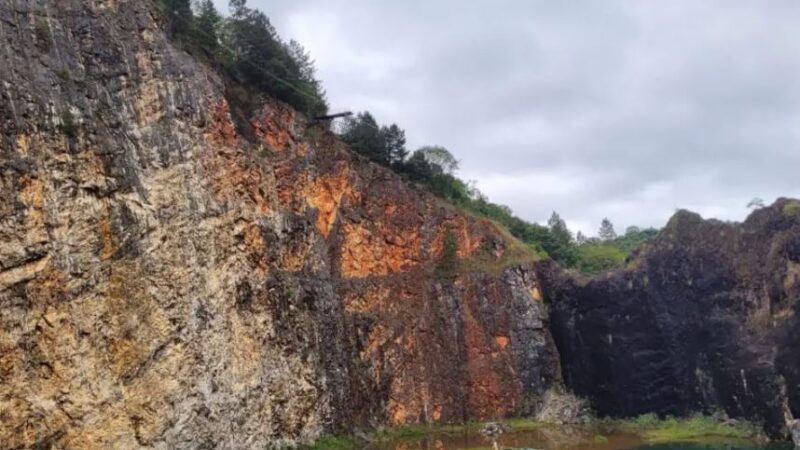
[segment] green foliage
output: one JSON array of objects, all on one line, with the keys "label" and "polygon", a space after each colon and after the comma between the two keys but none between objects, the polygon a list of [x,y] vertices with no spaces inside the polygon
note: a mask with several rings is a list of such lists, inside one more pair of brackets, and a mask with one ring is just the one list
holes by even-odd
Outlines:
[{"label": "green foliage", "polygon": [[424,146],[415,151],[414,156],[418,155],[430,165],[437,173],[452,175],[459,169],[459,162],[446,148],[439,146]]},{"label": "green foliage", "polygon": [[548,221],[548,226],[550,230],[551,242],[552,249],[548,252],[554,259],[568,266],[574,266],[577,262],[577,254],[571,233],[568,229],[566,223],[555,210]]},{"label": "green foliage", "polygon": [[195,41],[195,44],[206,51],[214,55],[218,55],[219,49],[219,30],[223,22],[223,18],[215,8],[212,0],[200,0],[196,5],[196,11],[193,20],[193,30],[192,37]]},{"label": "green foliage", "polygon": [[441,277],[451,277],[455,275],[458,269],[458,238],[454,229],[452,226],[447,226],[444,234],[443,243],[442,254],[438,263],[437,272]]},{"label": "green foliage", "polygon": [[307,446],[301,446],[300,449],[305,450],[348,450],[356,447],[356,442],[353,437],[333,436],[321,436],[313,445]]},{"label": "green foliage", "polygon": [[752,439],[758,435],[758,429],[754,424],[744,421],[730,422],[707,416],[697,415],[686,418],[678,418],[668,417],[664,419],[659,418],[656,414],[648,413],[632,419],[611,421],[611,424],[630,432],[635,432],[641,435],[644,440],[650,443],[688,441],[716,438]]},{"label": "green foliage", "polygon": [[618,267],[627,258],[627,253],[613,244],[597,243],[587,243],[577,247],[578,258],[577,268],[584,273],[594,274]]},{"label": "green foliage", "polygon": [[612,240],[618,238],[614,228],[613,224],[607,217],[602,220],[601,226],[598,233],[599,238],[603,241],[607,241]]},{"label": "green foliage", "polygon": [[795,217],[800,216],[800,202],[796,201],[790,201],[784,205],[782,211],[785,216],[790,217]]},{"label": "green foliage", "polygon": [[153,0],[166,32],[192,53],[201,55],[225,71],[230,78],[246,88],[249,92],[239,97],[246,98],[257,98],[263,93],[286,103],[309,116],[324,114],[328,108],[324,90],[316,76],[313,61],[305,50],[296,42],[285,43],[278,35],[266,15],[256,9],[248,8],[245,0],[230,0],[231,16],[223,19],[210,0],[199,0],[193,12],[190,0]]},{"label": "green foliage", "polygon": [[638,227],[628,227],[625,235],[618,237],[613,241],[613,245],[620,249],[628,254],[637,248],[642,244],[658,235],[658,230],[654,228],[639,229]]},{"label": "green foliage", "polygon": [[593,442],[599,444],[603,444],[608,443],[608,438],[605,436],[601,434],[598,434],[593,437]]},{"label": "green foliage", "polygon": [[52,47],[52,39],[50,27],[48,21],[44,19],[39,19],[35,21],[34,29],[34,33],[36,42],[36,46],[44,53],[49,52]]},{"label": "green foliage", "polygon": [[755,197],[747,204],[747,208],[753,209],[757,209],[764,208],[766,205],[763,199],[759,198],[760,197]]},{"label": "green foliage", "polygon": [[349,145],[351,149],[377,163],[387,167],[396,167],[403,164],[407,154],[405,146],[405,132],[395,124],[388,126],[379,126],[374,117],[368,112],[362,112],[344,122],[343,129],[340,136],[343,141]]},{"label": "green foliage", "polygon": [[73,138],[77,137],[79,128],[75,121],[74,117],[69,109],[65,109],[62,113],[60,118],[61,122],[59,127],[62,133],[68,137]]},{"label": "green foliage", "polygon": [[286,44],[281,39],[265,14],[258,10],[247,7],[244,0],[231,0],[231,17],[227,19],[222,36],[222,46],[230,51],[224,63],[233,76],[247,85],[287,103],[310,116],[325,113],[328,108],[320,84],[314,77],[313,63],[299,44]]},{"label": "green foliage", "polygon": [[637,227],[629,227],[625,235],[607,241],[589,240],[577,246],[577,268],[584,273],[594,274],[620,267],[633,250],[658,234],[658,230],[651,228],[641,230]]},{"label": "green foliage", "polygon": [[670,442],[690,440],[707,437],[717,437],[748,438],[756,435],[756,427],[747,423],[743,423],[735,425],[723,423],[713,418],[702,416],[695,416],[690,418],[681,420],[675,419],[667,419],[654,429],[645,433],[646,439],[651,442]]},{"label": "green foliage", "polygon": [[156,0],[156,5],[164,27],[169,35],[180,39],[184,39],[191,36],[193,15],[190,0]]},{"label": "green foliage", "polygon": [[653,427],[659,425],[661,421],[658,416],[654,413],[647,413],[639,416],[633,419],[632,423],[638,426],[643,427]]},{"label": "green foliage", "polygon": [[71,75],[68,69],[58,69],[53,72],[58,76],[58,77],[64,81],[70,81],[71,79]]}]

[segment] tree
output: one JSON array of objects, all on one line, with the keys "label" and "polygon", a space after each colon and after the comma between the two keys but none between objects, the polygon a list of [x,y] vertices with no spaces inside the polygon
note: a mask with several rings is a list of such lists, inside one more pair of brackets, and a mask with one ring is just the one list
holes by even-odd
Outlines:
[{"label": "tree", "polygon": [[327,101],[325,97],[325,91],[321,83],[316,76],[316,69],[313,60],[310,55],[300,43],[294,40],[290,40],[287,49],[289,55],[293,61],[297,64],[299,72],[299,79],[302,89],[314,93],[315,99],[311,101],[309,105],[312,111],[317,114],[321,114],[328,110]]},{"label": "tree", "polygon": [[580,231],[578,231],[576,235],[576,241],[578,245],[582,245],[586,243],[587,241],[587,237]]},{"label": "tree", "polygon": [[370,113],[365,111],[356,115],[355,117],[346,119],[343,124],[343,130],[341,134],[342,140],[348,144],[352,150],[363,155],[376,162],[387,165],[389,159],[385,153],[385,148],[378,124],[374,117]]},{"label": "tree", "polygon": [[754,197],[747,205],[747,208],[752,209],[758,209],[763,208],[766,206],[764,200],[758,197]]},{"label": "tree", "polygon": [[615,239],[617,236],[613,226],[612,222],[610,222],[608,218],[604,218],[601,223],[601,226],[598,233],[599,237],[602,241],[609,241]]},{"label": "tree", "polygon": [[268,94],[309,115],[324,114],[327,110],[327,103],[320,82],[314,77],[313,62],[299,44],[285,44],[279,37],[266,15],[259,11],[246,6],[246,0],[230,0],[231,17],[225,22],[225,31],[222,36],[226,48],[231,49],[232,53],[228,56],[226,64],[237,80],[249,87]]},{"label": "tree", "polygon": [[[343,130],[340,136],[353,150],[384,166],[397,168],[403,162],[407,155],[407,151],[405,147],[405,132],[395,124],[388,126],[379,126],[374,117],[368,112],[362,112],[344,122]],[[429,168],[421,164],[424,155],[419,155],[415,161],[415,167],[420,177],[424,178]]]},{"label": "tree", "polygon": [[572,236],[565,222],[557,212],[553,211],[548,221],[549,237],[543,244],[549,255],[566,266],[572,266],[576,261],[577,255]]},{"label": "tree", "polygon": [[157,2],[167,34],[182,39],[189,35],[193,26],[193,17],[190,0],[158,0]]},{"label": "tree", "polygon": [[625,234],[626,236],[639,233],[641,232],[641,229],[639,227],[635,226],[630,226],[626,228]]},{"label": "tree", "polygon": [[429,163],[438,167],[441,172],[445,174],[452,175],[459,169],[459,162],[446,148],[439,146],[424,146],[415,151],[422,154]]},{"label": "tree", "polygon": [[195,14],[194,18],[195,38],[196,43],[203,49],[213,54],[218,49],[219,45],[218,29],[222,21],[222,17],[216,9],[212,0],[199,0],[195,5]]},{"label": "tree", "polygon": [[405,131],[399,128],[395,123],[387,127],[385,126],[381,127],[380,132],[383,142],[383,150],[386,160],[386,165],[394,166],[403,162],[407,156],[408,152],[405,147],[406,140],[405,135]]}]

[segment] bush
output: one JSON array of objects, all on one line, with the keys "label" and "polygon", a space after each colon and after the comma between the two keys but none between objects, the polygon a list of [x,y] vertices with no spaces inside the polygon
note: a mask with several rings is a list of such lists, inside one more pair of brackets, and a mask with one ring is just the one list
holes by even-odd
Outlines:
[{"label": "bush", "polygon": [[74,117],[69,109],[65,109],[61,114],[61,118],[60,129],[63,134],[70,138],[75,138],[78,134],[78,126],[75,121]]},{"label": "bush", "polygon": [[612,244],[598,244],[589,243],[578,246],[578,257],[577,268],[585,273],[594,274],[620,266],[626,259],[627,253],[618,247]]},{"label": "bush", "polygon": [[636,417],[633,421],[637,426],[648,427],[652,427],[661,424],[661,421],[658,416],[654,413],[647,413]]},{"label": "bush", "polygon": [[438,274],[443,277],[452,277],[457,273],[458,265],[458,239],[455,231],[453,227],[448,225],[445,231],[443,239],[443,247],[442,252],[437,269]]},{"label": "bush", "polygon": [[784,215],[788,217],[797,217],[800,213],[800,202],[796,201],[790,201],[784,205],[782,210]]},{"label": "bush", "polygon": [[36,46],[44,53],[49,52],[52,47],[52,39],[50,27],[48,21],[43,19],[40,19],[36,21],[34,28],[34,32],[36,41]]}]

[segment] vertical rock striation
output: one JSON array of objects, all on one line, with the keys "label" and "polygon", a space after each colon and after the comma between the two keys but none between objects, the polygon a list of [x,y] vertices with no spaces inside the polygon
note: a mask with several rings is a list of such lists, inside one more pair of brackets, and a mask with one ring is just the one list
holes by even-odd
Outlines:
[{"label": "vertical rock striation", "polygon": [[800,329],[796,313],[800,292],[800,202],[783,198],[770,207],[756,211],[741,225],[701,219],[697,214],[678,212],[659,236],[630,261],[626,269],[588,280],[566,273],[553,266],[540,266],[540,273],[545,281],[545,292],[552,302],[552,330],[562,359],[565,382],[578,394],[589,398],[598,413],[619,416],[631,416],[651,412],[667,415],[723,412],[732,417],[745,418],[761,423],[772,437],[789,438],[788,421],[800,415],[800,354],[797,350]]},{"label": "vertical rock striation", "polygon": [[260,448],[310,440],[326,431],[385,422],[396,424],[498,417],[521,411],[559,377],[558,358],[546,325],[548,314],[534,270],[525,265],[498,271],[466,271],[452,278],[436,275],[446,229],[458,233],[458,257],[500,263],[512,242],[490,223],[453,212],[391,173],[350,154],[329,132],[306,124],[287,107],[268,101],[254,115],[246,115],[225,96],[227,82],[164,39],[145,2],[106,0],[14,1],[0,4],[0,166],[0,441],[4,448],[159,449]]}]

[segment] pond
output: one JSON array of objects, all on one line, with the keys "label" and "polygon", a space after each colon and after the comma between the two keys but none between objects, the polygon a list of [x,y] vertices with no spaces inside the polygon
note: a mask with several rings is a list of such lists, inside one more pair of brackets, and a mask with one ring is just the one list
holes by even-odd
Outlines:
[{"label": "pond", "polygon": [[[722,438],[706,437],[699,441],[687,442],[661,443],[655,444],[645,441],[640,435],[599,427],[585,427],[556,426],[535,428],[530,430],[508,432],[500,436],[497,441],[499,449],[577,450],[756,450],[792,450],[792,445],[780,444],[762,445],[751,441],[731,438]],[[492,442],[473,429],[466,429],[462,431],[445,433],[432,433],[420,436],[402,438],[370,444],[363,448],[370,450],[473,450],[492,449]]]}]

